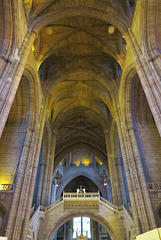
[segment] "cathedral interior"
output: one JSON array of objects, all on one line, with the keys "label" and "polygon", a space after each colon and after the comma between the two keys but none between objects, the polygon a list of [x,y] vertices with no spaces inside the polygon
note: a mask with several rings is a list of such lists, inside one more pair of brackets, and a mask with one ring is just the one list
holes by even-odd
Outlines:
[{"label": "cathedral interior", "polygon": [[0,239],[19,240],[134,240],[141,235],[161,227],[161,73],[161,0],[0,0],[0,7],[0,186]]}]

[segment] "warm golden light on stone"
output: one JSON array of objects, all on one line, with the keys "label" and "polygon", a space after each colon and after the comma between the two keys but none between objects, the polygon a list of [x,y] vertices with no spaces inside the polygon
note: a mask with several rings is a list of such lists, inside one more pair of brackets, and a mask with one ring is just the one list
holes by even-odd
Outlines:
[{"label": "warm golden light on stone", "polygon": [[46,31],[47,35],[51,36],[53,33],[53,31],[51,27],[47,27],[49,28],[46,28]]},{"label": "warm golden light on stone", "polygon": [[[144,240],[161,240],[161,232],[156,228],[161,226],[161,103],[161,88],[160,84],[161,74],[161,1],[117,0],[113,1],[73,0],[31,0],[7,1],[0,1],[1,7],[0,16],[1,20],[0,43],[1,48],[0,61],[1,66],[0,97],[0,235],[4,235],[8,238],[0,237],[4,240],[29,240],[60,239],[62,235],[67,239],[71,238],[72,221],[73,216],[91,217],[91,239]],[[63,191],[71,193],[70,197],[62,198]],[[85,189],[86,193],[76,193],[77,188]],[[151,229],[157,230],[145,233]],[[57,226],[61,228],[60,233]]]},{"label": "warm golden light on stone", "polygon": [[112,25],[111,24],[108,28],[108,32],[110,35],[114,34],[115,30],[115,27]]},{"label": "warm golden light on stone", "polygon": [[92,161],[88,158],[84,158],[82,162],[85,166],[89,166],[91,162]]},{"label": "warm golden light on stone", "polygon": [[103,165],[102,161],[97,157],[96,156],[96,161],[99,165]]}]

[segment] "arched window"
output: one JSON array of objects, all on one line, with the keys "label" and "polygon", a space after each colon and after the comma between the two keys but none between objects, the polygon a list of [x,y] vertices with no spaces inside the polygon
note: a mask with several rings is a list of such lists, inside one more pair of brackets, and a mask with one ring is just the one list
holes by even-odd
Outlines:
[{"label": "arched window", "polygon": [[73,218],[73,239],[76,239],[76,237],[81,235],[82,232],[83,236],[87,236],[89,240],[91,237],[91,223],[90,218],[86,217],[75,217],[77,218]]}]

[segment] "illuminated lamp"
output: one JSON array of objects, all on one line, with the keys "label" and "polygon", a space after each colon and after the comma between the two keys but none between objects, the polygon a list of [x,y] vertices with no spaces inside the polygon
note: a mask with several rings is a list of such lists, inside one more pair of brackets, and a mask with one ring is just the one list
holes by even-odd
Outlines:
[{"label": "illuminated lamp", "polygon": [[103,175],[102,173],[103,179],[103,185],[106,186],[108,185],[106,184],[110,182],[109,181],[108,179],[107,181],[108,177],[106,174],[105,170],[103,170]]},{"label": "illuminated lamp", "polygon": [[112,25],[111,24],[108,28],[108,32],[110,35],[114,34],[115,30],[115,27]]},{"label": "illuminated lamp", "polygon": [[56,187],[60,185],[60,175],[58,170],[55,177],[55,179],[54,183]]}]

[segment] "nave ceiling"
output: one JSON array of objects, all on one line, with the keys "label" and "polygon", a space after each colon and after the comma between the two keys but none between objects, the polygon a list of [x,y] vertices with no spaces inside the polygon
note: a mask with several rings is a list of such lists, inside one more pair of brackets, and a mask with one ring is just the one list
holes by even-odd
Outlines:
[{"label": "nave ceiling", "polygon": [[[56,157],[60,154],[60,150],[64,149],[65,153],[78,146],[84,146],[91,149],[95,149],[96,153],[101,151],[100,156],[106,160],[106,146],[105,133],[109,131],[112,123],[112,117],[116,110],[117,100],[122,68],[124,63],[126,50],[126,43],[123,34],[120,30],[128,27],[132,19],[132,9],[134,1],[121,0],[109,1],[96,1],[94,6],[101,8],[97,11],[104,11],[103,7],[109,10],[106,20],[101,19],[92,13],[90,17],[87,12],[94,5],[93,1],[84,2],[80,1],[29,1],[25,0],[25,5],[29,25],[39,30],[33,45],[33,50],[37,67],[40,77],[44,97],[48,102],[47,114],[51,125],[52,131],[57,133]],[[60,16],[54,17],[58,12],[60,12]],[[78,12],[79,7],[83,9]],[[119,17],[113,15],[118,13]]]}]

